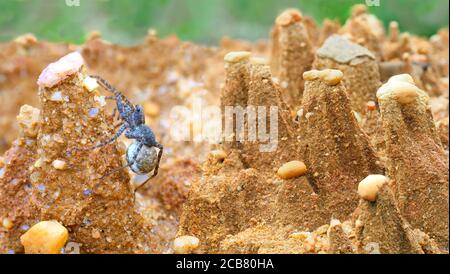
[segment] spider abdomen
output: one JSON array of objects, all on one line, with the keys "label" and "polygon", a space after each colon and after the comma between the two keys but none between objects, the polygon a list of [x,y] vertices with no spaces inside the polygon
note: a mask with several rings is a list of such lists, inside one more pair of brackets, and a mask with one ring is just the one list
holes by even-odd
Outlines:
[{"label": "spider abdomen", "polygon": [[157,151],[155,147],[150,147],[143,145],[139,150],[140,142],[134,142],[128,147],[126,157],[128,163],[133,172],[140,174],[147,174],[154,170],[157,164]]}]

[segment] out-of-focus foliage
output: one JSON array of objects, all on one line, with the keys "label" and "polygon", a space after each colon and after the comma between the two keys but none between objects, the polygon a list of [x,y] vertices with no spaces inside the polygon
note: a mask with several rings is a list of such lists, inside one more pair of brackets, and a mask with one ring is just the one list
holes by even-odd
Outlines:
[{"label": "out-of-focus foliage", "polygon": [[[304,14],[313,16],[319,23],[325,18],[338,19],[343,23],[348,16],[351,6],[358,3],[366,3],[366,0],[0,0],[0,41],[6,41],[24,33],[30,32],[42,39],[80,43],[84,41],[87,32],[98,29],[108,41],[124,43],[134,43],[142,39],[149,28],[156,28],[161,36],[176,34],[183,39],[193,40],[198,42],[213,43],[225,35],[233,37],[252,40],[266,38],[276,15],[285,8],[292,7],[299,8]],[[398,21],[402,30],[421,35],[433,35],[439,28],[448,25],[449,4],[447,0],[379,0],[380,6],[373,6],[368,9],[386,23],[392,20]],[[79,2],[80,6],[70,6],[65,2],[73,3]]]}]

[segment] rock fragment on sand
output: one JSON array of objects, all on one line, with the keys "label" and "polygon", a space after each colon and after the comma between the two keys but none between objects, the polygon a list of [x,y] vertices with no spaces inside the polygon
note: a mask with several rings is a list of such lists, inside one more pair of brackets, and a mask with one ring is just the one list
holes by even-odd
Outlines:
[{"label": "rock fragment on sand", "polygon": [[388,178],[382,175],[369,175],[359,183],[358,188],[358,193],[360,197],[368,201],[374,202],[376,200],[379,189],[386,183],[388,182]]},{"label": "rock fragment on sand", "polygon": [[61,250],[67,242],[69,234],[67,229],[57,221],[41,221],[30,228],[26,233],[21,236],[20,240],[25,250],[25,254],[59,254]]},{"label": "rock fragment on sand", "polygon": [[175,238],[173,245],[173,249],[176,254],[184,254],[191,253],[197,249],[199,245],[199,240],[197,237],[193,236],[182,236]]},{"label": "rock fragment on sand", "polygon": [[77,52],[73,52],[65,56],[56,62],[51,64],[46,67],[39,77],[37,83],[40,87],[51,88],[65,79],[69,76],[72,75],[80,70],[84,62],[81,54]]}]

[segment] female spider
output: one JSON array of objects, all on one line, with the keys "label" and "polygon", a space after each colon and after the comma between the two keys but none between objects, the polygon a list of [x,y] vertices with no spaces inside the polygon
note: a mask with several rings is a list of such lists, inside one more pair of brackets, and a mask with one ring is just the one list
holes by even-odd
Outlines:
[{"label": "female spider", "polygon": [[[121,136],[124,132],[127,138],[136,140],[127,149],[126,157],[127,161],[127,167],[137,174],[149,174],[153,169],[153,174],[143,183],[136,188],[135,187],[135,192],[144,185],[152,178],[157,175],[161,158],[163,153],[163,146],[156,141],[153,131],[145,123],[145,118],[142,106],[138,105],[134,105],[120,92],[105,80],[98,76],[90,76],[93,78],[105,89],[113,94],[113,96],[108,96],[107,99],[111,99],[116,101],[116,108],[114,111],[114,117],[117,110],[121,121],[119,128],[113,137],[108,140],[90,148],[93,149],[104,146],[113,142]],[[157,153],[155,148],[159,148]]]}]

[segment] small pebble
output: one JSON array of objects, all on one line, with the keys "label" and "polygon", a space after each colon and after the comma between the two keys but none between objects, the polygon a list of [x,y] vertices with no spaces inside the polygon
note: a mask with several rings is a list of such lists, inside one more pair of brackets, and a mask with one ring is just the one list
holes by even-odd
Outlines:
[{"label": "small pebble", "polygon": [[396,100],[401,104],[408,104],[416,101],[416,99],[420,99],[421,101],[428,102],[429,96],[426,92],[420,89],[416,86],[412,77],[408,74],[401,74],[393,76],[384,84],[379,88],[376,94],[379,101],[383,101],[392,98]]},{"label": "small pebble", "polygon": [[[268,63],[268,62],[267,58],[261,57],[254,57],[250,58],[250,60],[253,64],[260,65],[267,65]],[[265,80],[267,80],[266,78]]]},{"label": "small pebble", "polygon": [[75,73],[80,69],[84,62],[84,61],[80,53],[76,52],[73,52],[66,55],[55,62],[50,64],[43,70],[38,79],[37,84],[41,87],[51,88],[69,76]]},{"label": "small pebble", "polygon": [[315,232],[316,235],[321,235],[326,233],[329,227],[329,225],[327,224],[325,225],[323,225],[316,229]]},{"label": "small pebble", "polygon": [[20,238],[20,240],[25,249],[25,253],[30,254],[58,254],[64,246],[68,238],[68,230],[62,225],[56,221],[41,221],[33,226],[24,234]]},{"label": "small pebble", "polygon": [[302,17],[301,13],[298,10],[294,9],[289,9],[285,11],[277,17],[275,23],[280,26],[285,26],[301,21]]},{"label": "small pebble", "polygon": [[343,73],[339,70],[334,70],[330,69],[324,71],[322,78],[328,85],[332,86],[336,85],[340,83],[343,77]]},{"label": "small pebble", "polygon": [[9,183],[12,185],[16,185],[20,182],[17,178],[13,178],[15,179],[12,179]]},{"label": "small pebble", "polygon": [[304,240],[309,237],[309,235],[312,233],[308,232],[294,232],[289,235],[289,238],[300,240]]},{"label": "small pebble", "polygon": [[105,96],[94,96],[94,100],[99,103],[100,106],[103,107],[106,105],[106,101]]},{"label": "small pebble", "polygon": [[90,196],[92,194],[92,190],[88,189],[87,189],[83,191],[83,195],[86,196]]},{"label": "small pebble", "polygon": [[19,114],[16,118],[18,123],[22,129],[23,133],[26,137],[34,138],[36,137],[38,133],[38,129],[40,114],[40,110],[31,106],[25,104],[25,105],[21,106]]},{"label": "small pebble", "polygon": [[179,78],[179,76],[177,72],[175,71],[169,71],[171,72],[167,73],[166,80],[167,83],[172,83],[176,82]]},{"label": "small pebble", "polygon": [[303,117],[304,112],[303,108],[301,108],[297,111],[296,115],[298,118],[299,119]]},{"label": "small pebble", "polygon": [[53,92],[50,98],[51,102],[52,101],[58,102],[63,101],[62,93],[59,91],[55,91],[57,92]]},{"label": "small pebble", "polygon": [[376,103],[373,101],[368,101],[366,105],[367,106],[367,110],[369,111],[373,111],[376,110]]},{"label": "small pebble", "polygon": [[101,236],[100,232],[96,229],[93,229],[92,233],[92,237],[95,239],[99,239]]},{"label": "small pebble", "polygon": [[92,221],[90,219],[86,218],[83,219],[83,224],[86,226],[88,226],[92,224]]},{"label": "small pebble", "polygon": [[97,116],[99,112],[98,108],[90,108],[88,114],[89,112],[89,116],[92,117],[92,118]]},{"label": "small pebble", "polygon": [[41,184],[37,186],[37,188],[41,193],[45,191],[46,188],[45,185]]},{"label": "small pebble", "polygon": [[224,61],[231,63],[236,63],[240,61],[247,60],[250,58],[251,54],[250,52],[246,51],[232,51],[234,52],[230,52],[224,56]]},{"label": "small pebble", "polygon": [[8,230],[12,228],[13,228],[14,224],[10,219],[6,218],[5,217],[2,221],[2,224],[4,228]]},{"label": "small pebble", "polygon": [[60,195],[60,190],[55,191],[52,195],[52,198],[56,200]]},{"label": "small pebble", "polygon": [[84,78],[83,83],[83,87],[84,87],[89,91],[91,92],[92,91],[99,87],[99,86],[96,79],[88,76]]},{"label": "small pebble", "polygon": [[323,70],[312,70],[304,72],[303,75],[304,80],[311,81],[315,80],[320,78],[320,79],[324,81],[327,85],[332,86],[339,84],[343,77],[343,73],[339,70],[329,69],[325,69]]},{"label": "small pebble", "polygon": [[311,112],[308,112],[305,114],[305,118],[308,119],[315,113]]},{"label": "small pebble", "polygon": [[218,149],[219,150],[212,150],[209,154],[215,159],[219,161],[220,161],[224,160],[227,156],[226,152],[222,150]]},{"label": "small pebble", "polygon": [[368,201],[374,202],[376,200],[378,191],[384,184],[388,182],[388,178],[382,175],[369,175],[359,183],[358,188],[358,193],[360,197]]},{"label": "small pebble", "polygon": [[175,239],[173,245],[174,252],[177,254],[184,254],[193,253],[191,252],[198,248],[199,244],[199,240],[197,237],[191,236],[180,236]]},{"label": "small pebble", "polygon": [[329,227],[331,228],[335,226],[341,225],[341,222],[337,219],[333,219],[335,218],[331,219]]},{"label": "small pebble", "polygon": [[66,169],[66,162],[62,160],[54,160],[52,163],[52,165],[54,168],[58,170],[62,170]]},{"label": "small pebble", "polygon": [[306,166],[303,162],[299,161],[291,161],[289,162],[284,164],[278,169],[277,173],[280,178],[285,179],[289,179],[301,176],[305,174],[307,170]]},{"label": "small pebble", "polygon": [[[30,180],[33,184],[34,183],[38,182],[40,174],[39,172],[33,172],[30,176]],[[27,185],[24,186],[27,187]]]},{"label": "small pebble", "polygon": [[34,164],[35,169],[36,168],[38,168],[42,167],[43,162],[42,158],[40,158],[36,160]]}]

